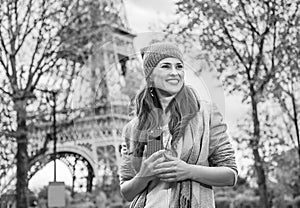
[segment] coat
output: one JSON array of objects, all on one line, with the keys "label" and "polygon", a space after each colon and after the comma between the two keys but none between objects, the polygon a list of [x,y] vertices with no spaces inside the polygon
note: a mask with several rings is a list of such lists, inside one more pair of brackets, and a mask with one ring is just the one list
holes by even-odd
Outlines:
[{"label": "coat", "polygon": [[[183,141],[182,152],[179,158],[190,164],[193,164],[205,166],[222,166],[231,168],[236,174],[234,186],[235,185],[238,172],[235,157],[235,153],[227,133],[227,125],[224,123],[223,118],[216,105],[206,101],[200,101],[200,108],[195,117],[190,120],[185,130],[184,136],[182,137]],[[200,183],[196,181],[187,180],[188,181],[177,182],[176,188],[172,190],[173,202],[170,206],[175,208],[182,207],[214,208],[215,206],[213,191],[212,187],[209,185]],[[137,161],[130,152],[122,156],[122,160],[120,168],[120,183],[121,183],[134,177],[139,170],[140,164],[135,164]],[[133,140],[132,136],[137,123],[137,118],[133,118],[123,129],[123,138],[125,139],[128,150],[132,150]],[[144,207],[144,203],[146,202],[147,188],[135,198],[131,204],[131,207]]]}]

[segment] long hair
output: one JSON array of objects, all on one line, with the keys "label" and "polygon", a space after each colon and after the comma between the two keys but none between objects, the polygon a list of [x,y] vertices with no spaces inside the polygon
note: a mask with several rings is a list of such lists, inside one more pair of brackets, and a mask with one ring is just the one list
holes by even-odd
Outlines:
[{"label": "long hair", "polygon": [[[136,141],[139,140],[134,147],[133,151],[137,156],[141,156],[144,149],[144,146],[149,136],[156,136],[161,133],[160,127],[161,127],[163,123],[162,117],[163,109],[157,94],[155,88],[146,86],[136,95],[135,106],[135,113],[138,119],[137,128],[136,126],[134,137]],[[172,151],[176,153],[176,148],[178,141],[183,135],[187,125],[190,120],[196,115],[200,108],[200,104],[194,91],[189,87],[184,85],[180,90],[170,102],[166,108],[165,113],[170,112],[170,119],[168,125],[170,133],[172,137],[171,142],[171,147]],[[140,141],[139,138],[143,138],[143,142]]]}]

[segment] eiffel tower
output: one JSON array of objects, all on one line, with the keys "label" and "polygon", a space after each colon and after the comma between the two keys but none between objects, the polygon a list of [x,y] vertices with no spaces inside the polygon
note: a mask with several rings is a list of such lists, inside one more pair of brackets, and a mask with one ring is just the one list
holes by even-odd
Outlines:
[{"label": "eiffel tower", "polygon": [[[81,71],[84,81],[80,83],[73,97],[73,102],[76,109],[81,109],[73,113],[79,115],[75,119],[64,121],[57,120],[56,147],[56,158],[66,164],[72,175],[72,190],[91,192],[97,186],[103,187],[103,189],[110,189],[113,184],[117,184],[118,178],[118,166],[120,159],[120,150],[123,140],[121,137],[122,129],[125,124],[130,118],[128,110],[129,97],[120,92],[125,85],[124,80],[127,71],[126,67],[134,50],[133,45],[134,34],[130,31],[127,20],[123,0],[98,0],[97,3],[100,12],[108,18],[99,22],[102,37],[100,41],[92,44],[92,53],[87,59]],[[29,151],[29,156],[38,155],[38,157],[34,157],[30,162],[29,180],[46,165],[53,160],[53,143],[50,138],[53,133],[53,127],[52,123],[43,123],[35,125],[28,137],[30,142]],[[10,178],[6,179],[7,183],[5,187],[8,187],[15,182],[15,177],[12,173]],[[6,190],[0,190],[2,193]],[[76,177],[81,174],[80,178]],[[41,152],[43,154],[35,154]]]}]

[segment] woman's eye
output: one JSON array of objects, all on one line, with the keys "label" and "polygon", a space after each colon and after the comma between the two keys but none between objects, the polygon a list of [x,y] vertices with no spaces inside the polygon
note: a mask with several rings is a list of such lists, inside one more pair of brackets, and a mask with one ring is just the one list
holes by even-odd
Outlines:
[{"label": "woman's eye", "polygon": [[183,69],[183,65],[179,64],[181,65],[174,65],[176,66],[168,65],[162,65],[161,68],[170,69],[174,67],[179,70],[182,70]]},{"label": "woman's eye", "polygon": [[177,69],[183,69],[183,65],[177,65]]}]

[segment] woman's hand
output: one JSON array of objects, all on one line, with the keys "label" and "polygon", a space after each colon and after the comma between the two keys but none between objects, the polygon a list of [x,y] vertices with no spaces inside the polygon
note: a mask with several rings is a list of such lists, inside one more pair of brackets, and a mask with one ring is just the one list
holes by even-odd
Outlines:
[{"label": "woman's hand", "polygon": [[[148,180],[150,181],[154,179],[156,176],[156,171],[155,173],[156,167],[157,165],[161,163],[165,160],[164,154],[163,154],[165,150],[159,150],[151,155],[150,157],[146,159],[144,157],[141,163],[141,167],[139,172],[137,173],[136,177],[143,177]],[[145,153],[144,151],[144,155],[146,155]]]},{"label": "woman's hand", "polygon": [[[165,150],[160,150],[160,151],[153,153],[150,157],[146,159],[145,157],[141,158],[136,158],[143,161],[141,161],[141,166],[139,172],[131,179],[121,184],[121,192],[125,199],[129,200],[127,201],[132,201],[138,194],[146,188],[149,182],[156,178],[157,178],[154,171],[156,166],[160,163],[162,163],[165,159],[164,155],[163,154]],[[146,149],[145,147],[144,154],[142,155],[146,155]]]},{"label": "woman's hand", "polygon": [[162,162],[156,166],[155,174],[161,181],[170,182],[175,182],[184,180],[188,179],[189,168],[189,164],[183,161],[178,158],[165,154],[164,155],[165,159],[166,158],[165,162]]}]

